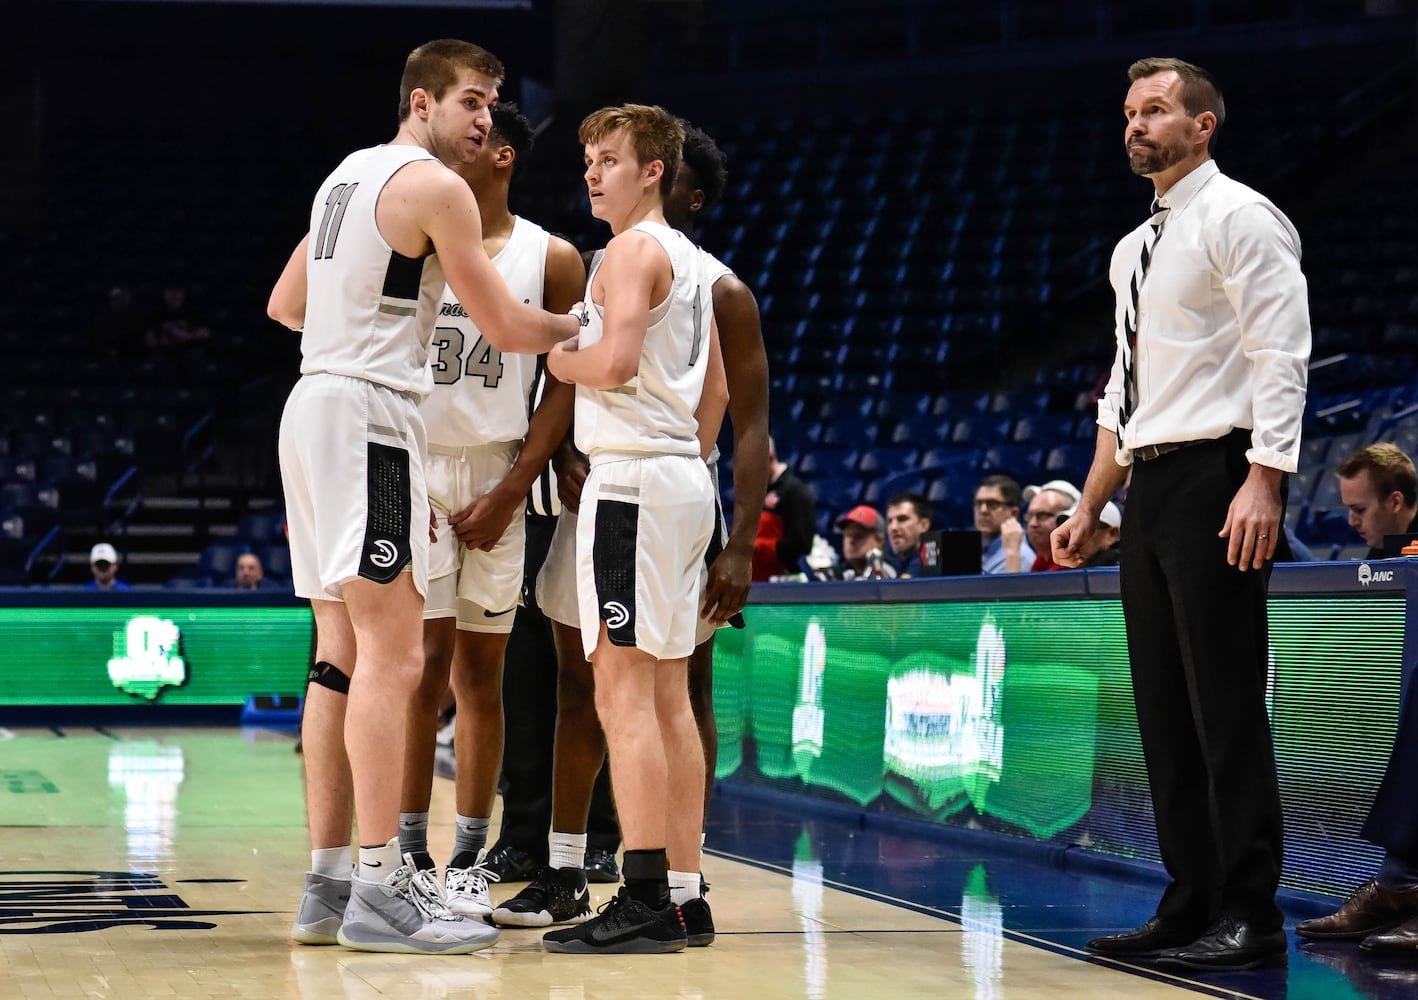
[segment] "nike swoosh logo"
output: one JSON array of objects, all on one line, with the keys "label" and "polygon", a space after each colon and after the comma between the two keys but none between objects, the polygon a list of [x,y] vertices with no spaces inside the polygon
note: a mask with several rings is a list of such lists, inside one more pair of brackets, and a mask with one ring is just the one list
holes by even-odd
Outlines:
[{"label": "nike swoosh logo", "polygon": [[374,868],[382,867],[382,862],[374,861],[370,861],[366,862],[360,862],[369,867],[376,867]]},{"label": "nike swoosh logo", "polygon": [[510,613],[515,609],[510,609],[500,612],[492,612],[485,609],[483,611],[483,616],[489,618],[494,617],[498,617]]}]

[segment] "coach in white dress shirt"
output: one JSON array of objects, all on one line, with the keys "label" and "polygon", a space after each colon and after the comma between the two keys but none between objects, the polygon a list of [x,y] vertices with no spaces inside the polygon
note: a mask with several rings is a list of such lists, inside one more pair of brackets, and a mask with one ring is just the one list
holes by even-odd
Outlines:
[{"label": "coach in white dress shirt", "polygon": [[1287,944],[1275,898],[1282,865],[1282,817],[1265,696],[1268,662],[1266,591],[1284,510],[1284,475],[1296,469],[1311,339],[1299,238],[1289,220],[1263,196],[1222,174],[1210,157],[1210,145],[1225,115],[1221,93],[1207,72],[1175,59],[1149,59],[1133,64],[1125,106],[1125,141],[1133,173],[1152,179],[1156,193],[1151,216],[1117,245],[1109,272],[1116,294],[1117,357],[1099,411],[1097,449],[1078,510],[1052,536],[1055,562],[1075,566],[1104,505],[1132,469],[1121,542],[1122,599],[1140,734],[1147,764],[1161,854],[1171,879],[1153,917],[1134,931],[1090,940],[1088,948],[1107,955],[1146,957],[1204,969],[1240,969],[1284,961]]}]

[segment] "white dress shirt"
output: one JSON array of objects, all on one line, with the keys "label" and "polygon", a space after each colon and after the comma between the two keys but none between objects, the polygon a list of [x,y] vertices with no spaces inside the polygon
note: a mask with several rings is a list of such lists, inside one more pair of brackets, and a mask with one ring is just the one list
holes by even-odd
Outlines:
[{"label": "white dress shirt", "polygon": [[[1306,281],[1300,269],[1300,239],[1291,222],[1264,196],[1222,174],[1209,159],[1173,185],[1160,201],[1169,211],[1139,294],[1135,366],[1137,381],[1136,405],[1122,433],[1116,458],[1120,465],[1132,464],[1132,450],[1141,446],[1221,437],[1235,428],[1251,429],[1250,463],[1296,472],[1311,342]],[[1109,272],[1116,299],[1115,325],[1118,349],[1110,379],[1099,405],[1098,425],[1116,432],[1124,388],[1125,316],[1130,303],[1130,283],[1150,228],[1146,220],[1116,245]]]}]

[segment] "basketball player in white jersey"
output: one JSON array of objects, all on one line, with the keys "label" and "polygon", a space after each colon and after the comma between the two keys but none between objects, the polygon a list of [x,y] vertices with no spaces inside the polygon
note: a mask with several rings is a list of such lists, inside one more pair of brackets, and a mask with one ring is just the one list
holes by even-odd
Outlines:
[{"label": "basketball player in white jersey", "polygon": [[[444,165],[474,159],[484,144],[503,71],[495,56],[465,42],[443,39],[411,52],[401,83],[400,127],[392,143],[352,153],[320,187],[313,203],[309,233],[296,249],[273,291],[268,309],[271,317],[302,333],[302,376],[287,402],[279,436],[295,591],[312,601],[318,652],[302,724],[313,864],[292,933],[297,940],[379,951],[458,953],[484,948],[496,940],[496,931],[448,912],[438,892],[400,860],[397,833],[407,706],[422,670],[422,613],[428,573],[427,495],[424,478],[425,436],[418,405],[432,383],[426,357],[445,277],[497,349],[537,352],[576,331],[575,319],[553,316],[514,299],[484,252],[477,202],[465,182]],[[347,889],[351,799],[359,833],[359,869]]]},{"label": "basketball player in white jersey", "polygon": [[[731,270],[701,248],[706,268],[704,281],[713,289],[714,317],[722,345],[728,397],[706,389],[696,415],[702,452],[709,452],[711,472],[717,481],[713,445],[727,406],[733,419],[736,455],[734,533],[729,534],[716,505],[715,529],[706,554],[704,593],[695,649],[689,661],[690,698],[705,756],[705,811],[711,794],[718,749],[712,698],[712,638],[718,627],[737,617],[747,599],[756,526],[767,485],[768,375],[756,298]],[[567,526],[576,522],[565,510],[537,591],[544,611],[553,619],[560,662],[550,863],[526,889],[494,910],[493,921],[500,926],[534,926],[577,921],[586,882],[581,872],[592,786],[605,757],[605,742],[594,707],[594,680],[584,658],[576,616],[575,582],[566,557]],[[685,133],[682,160],[663,210],[669,224],[692,239],[695,217],[718,201],[726,184],[725,157],[709,135],[681,120]],[[690,947],[712,944],[715,932],[708,906],[695,899],[681,907]]]},{"label": "basketball player in white jersey", "polygon": [[[712,302],[697,247],[665,223],[662,205],[680,158],[684,129],[661,108],[629,105],[596,111],[580,125],[592,213],[610,225],[614,235],[589,279],[581,337],[558,345],[548,354],[548,368],[558,379],[576,384],[575,438],[591,465],[582,493],[577,535],[578,590],[583,647],[594,668],[597,708],[606,734],[624,843],[624,888],[593,920],[545,935],[548,950],[574,953],[679,951],[687,945],[680,903],[699,898],[698,864],[704,761],[688,697],[687,659],[693,649],[700,596],[700,570],[713,525],[712,483],[702,459],[695,415],[713,357]],[[722,361],[715,379],[722,389]]]},{"label": "basketball player in white jersey", "polygon": [[[455,913],[482,918],[491,912],[487,871],[481,867],[503,753],[504,731],[501,691],[504,657],[523,581],[525,520],[521,515],[528,491],[563,437],[574,399],[570,387],[549,379],[536,415],[529,419],[529,393],[539,365],[536,355],[501,353],[484,339],[450,289],[444,294],[430,354],[434,388],[422,405],[428,440],[427,481],[438,524],[430,552],[430,584],[424,610],[425,669],[409,713],[400,822],[400,844],[422,871],[435,868],[427,843],[438,712],[451,677],[457,706],[454,748],[457,757],[455,849],[445,874],[446,902]],[[484,248],[517,299],[564,314],[583,297],[586,276],[579,252],[569,243],[509,211],[508,193],[516,159],[531,150],[532,127],[515,105],[503,104],[492,110],[492,128],[479,156],[454,167],[478,197]]]}]

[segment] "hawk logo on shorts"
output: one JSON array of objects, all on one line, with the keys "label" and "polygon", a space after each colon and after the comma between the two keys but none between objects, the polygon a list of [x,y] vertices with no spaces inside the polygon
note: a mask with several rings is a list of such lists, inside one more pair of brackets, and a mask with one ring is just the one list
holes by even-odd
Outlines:
[{"label": "hawk logo on shorts", "polygon": [[629,622],[630,614],[625,605],[616,601],[607,601],[602,608],[602,617],[609,629],[621,628]]},{"label": "hawk logo on shorts", "polygon": [[393,565],[399,554],[397,545],[389,540],[380,538],[373,541],[373,550],[369,555],[370,562],[381,569],[386,569]]}]

